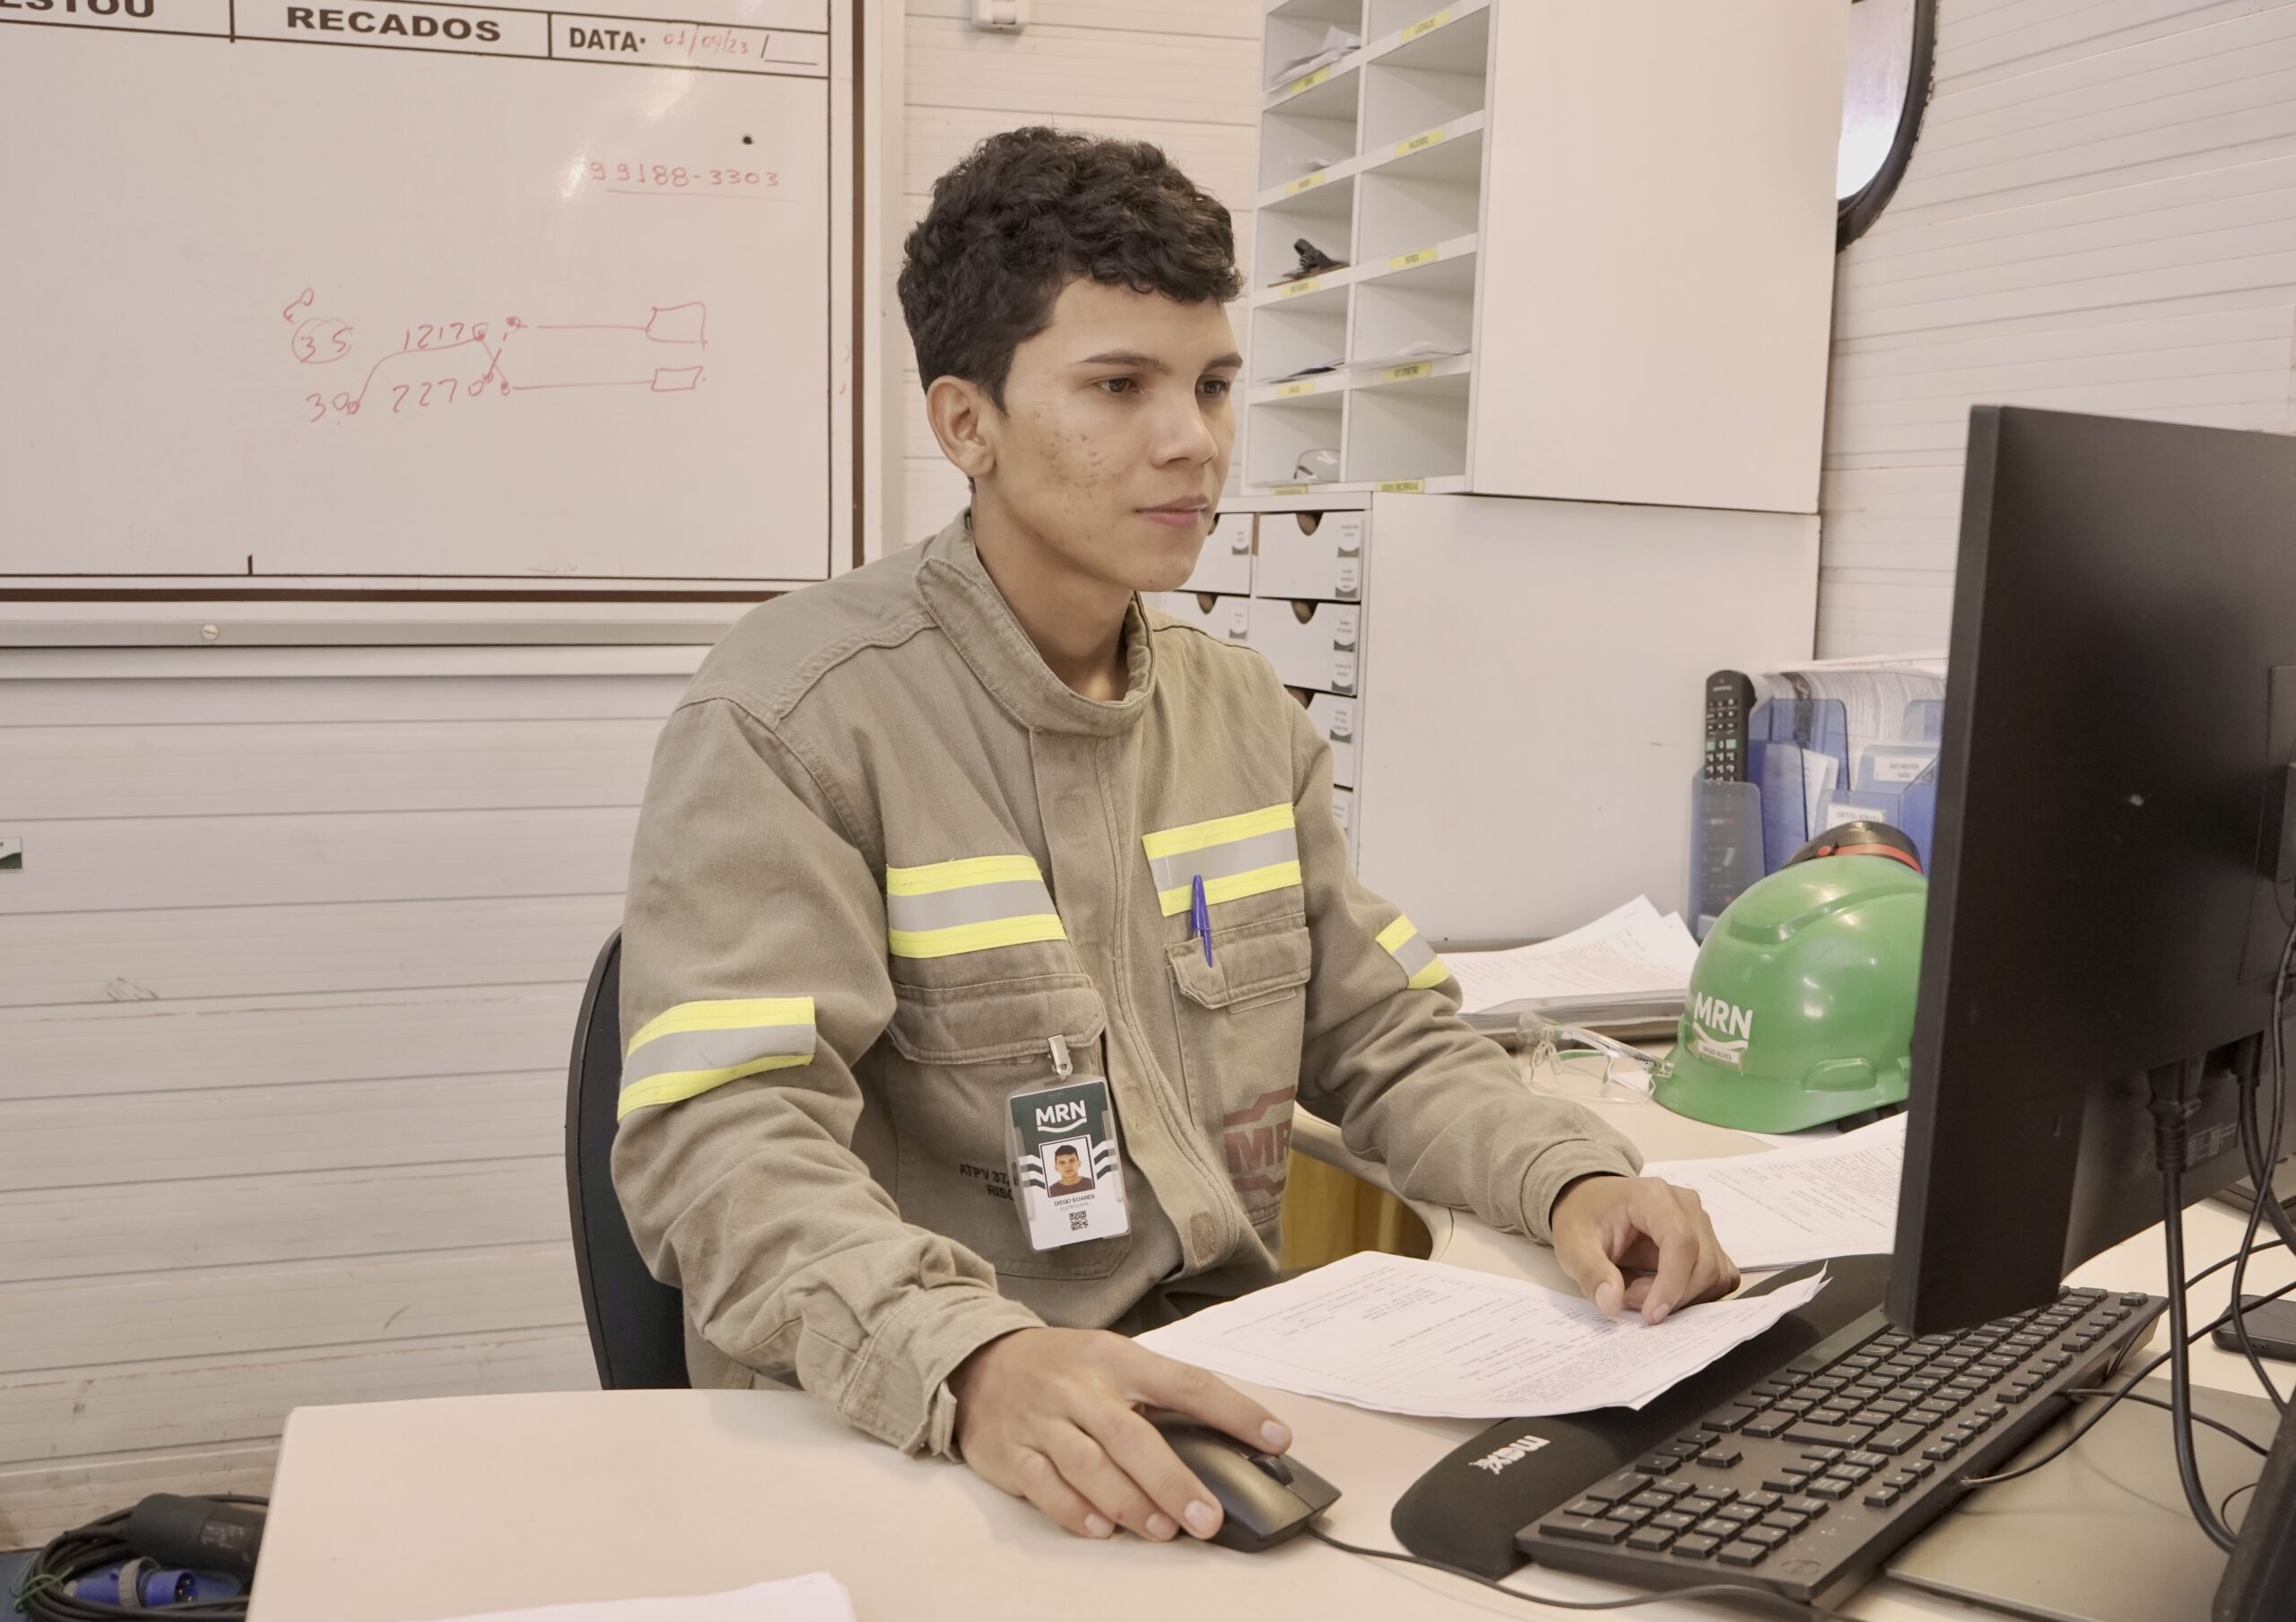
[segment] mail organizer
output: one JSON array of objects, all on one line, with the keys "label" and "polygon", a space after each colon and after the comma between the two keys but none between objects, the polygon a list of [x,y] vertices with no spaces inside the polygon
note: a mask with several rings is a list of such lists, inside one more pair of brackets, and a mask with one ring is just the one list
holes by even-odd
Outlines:
[{"label": "mail organizer", "polygon": [[1944,711],[1942,660],[1909,665],[1819,665],[1749,677],[1756,698],[1748,717],[1743,779],[1718,779],[1702,772],[1692,786],[1689,915],[1701,937],[1730,902],[1760,878],[1782,868],[1805,843],[1831,828],[1859,819],[1884,823],[1907,834],[1926,867],[1935,833],[1938,757]]}]

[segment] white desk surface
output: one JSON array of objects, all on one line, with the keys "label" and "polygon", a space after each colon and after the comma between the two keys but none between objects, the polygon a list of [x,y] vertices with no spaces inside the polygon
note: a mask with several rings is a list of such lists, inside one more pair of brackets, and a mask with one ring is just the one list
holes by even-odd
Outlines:
[{"label": "white desk surface", "polygon": [[[851,1590],[861,1622],[1012,1618],[1056,1610],[1106,1622],[1243,1615],[1272,1618],[1561,1617],[1435,1574],[1346,1556],[1304,1538],[1257,1557],[1196,1544],[1077,1540],[957,1465],[905,1458],[850,1431],[816,1402],[796,1393],[645,1391],[499,1396],[297,1409],[287,1425],[251,1622],[418,1622],[547,1602],[707,1592],[826,1568]],[[1263,1389],[1254,1392],[1293,1426],[1296,1454],[1344,1490],[1325,1523],[1338,1538],[1394,1548],[1387,1515],[1401,1492],[1483,1423],[1396,1417]],[[1546,1250],[1443,1210],[1424,1210],[1441,1260],[1563,1285]],[[1656,1159],[1758,1148],[1755,1141],[1639,1103],[1598,1105]],[[1873,1622],[1921,1622],[1995,1616],[1883,1581],[1840,1608]],[[2075,1283],[2160,1291],[2166,1271],[2155,1230],[2083,1268]],[[2207,1203],[2187,1214],[2187,1249],[2195,1268],[2232,1251],[2241,1224],[2231,1211]],[[2256,1389],[2241,1360],[2205,1346],[2194,1356],[2196,1379],[2231,1390]],[[1510,1583],[1533,1591],[1589,1599],[1620,1591],[1564,1574],[1524,1570]],[[1607,1614],[1674,1622],[1746,1614],[1675,1601]],[[1344,1162],[1335,1134],[1302,1120],[1295,1139],[1305,1153]],[[2287,1283],[2296,1263],[2260,1257],[2251,1288]],[[2194,1311],[2213,1316],[2226,1299],[2222,1274],[2194,1294]]]}]

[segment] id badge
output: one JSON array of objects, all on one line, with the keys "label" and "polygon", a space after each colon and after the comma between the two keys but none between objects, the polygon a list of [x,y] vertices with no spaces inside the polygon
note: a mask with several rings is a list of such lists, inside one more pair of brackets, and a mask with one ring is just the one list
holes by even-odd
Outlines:
[{"label": "id badge", "polygon": [[1031,1248],[1040,1251],[1127,1233],[1128,1220],[1124,1178],[1107,1081],[1098,1077],[1072,1076],[1050,1086],[1013,1095],[1009,1102],[1008,1133],[1021,1209]]}]

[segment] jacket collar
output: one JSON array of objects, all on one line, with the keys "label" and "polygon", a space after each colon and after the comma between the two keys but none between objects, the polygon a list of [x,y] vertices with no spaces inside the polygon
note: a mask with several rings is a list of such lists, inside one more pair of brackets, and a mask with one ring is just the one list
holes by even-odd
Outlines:
[{"label": "jacket collar", "polygon": [[969,510],[926,544],[917,580],[926,607],[984,686],[1019,723],[1033,730],[1104,736],[1120,734],[1136,724],[1152,697],[1155,685],[1154,650],[1137,597],[1127,606],[1124,639],[1128,674],[1126,695],[1114,702],[1091,700],[1072,690],[1051,671],[986,571],[970,533]]}]

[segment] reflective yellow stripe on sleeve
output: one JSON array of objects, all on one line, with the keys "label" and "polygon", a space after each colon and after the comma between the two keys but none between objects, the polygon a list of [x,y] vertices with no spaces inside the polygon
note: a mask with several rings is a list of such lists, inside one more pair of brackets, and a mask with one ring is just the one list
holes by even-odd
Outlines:
[{"label": "reflective yellow stripe on sleeve", "polygon": [[1161,914],[1169,918],[1190,910],[1195,879],[1204,879],[1207,904],[1213,905],[1302,884],[1293,807],[1283,804],[1256,811],[1149,833],[1143,842],[1157,888]]},{"label": "reflective yellow stripe on sleeve", "polygon": [[1017,945],[1065,940],[1065,930],[1036,861],[1024,854],[964,859],[915,868],[889,868],[886,872],[888,946],[891,956],[911,959],[938,958]]},{"label": "reflective yellow stripe on sleeve", "polygon": [[649,1021],[628,1042],[617,1108],[617,1121],[641,1108],[680,1102],[745,1077],[810,1063],[815,1050],[814,1000],[810,997],[701,1001],[677,1005]]},{"label": "reflective yellow stripe on sleeve", "polygon": [[1409,989],[1428,990],[1448,979],[1451,972],[1407,918],[1400,916],[1376,937],[1378,945],[1393,956],[1406,974]]}]

